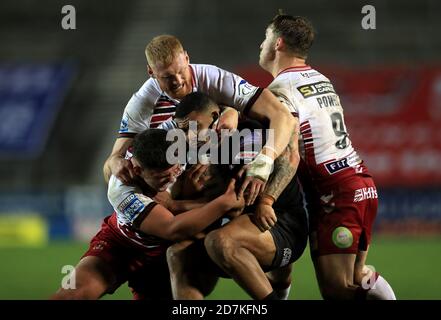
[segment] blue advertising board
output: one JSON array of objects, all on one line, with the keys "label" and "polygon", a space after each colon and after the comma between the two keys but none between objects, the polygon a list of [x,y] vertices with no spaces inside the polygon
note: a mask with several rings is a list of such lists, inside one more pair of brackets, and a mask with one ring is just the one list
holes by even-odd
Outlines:
[{"label": "blue advertising board", "polygon": [[48,135],[62,103],[62,99],[69,88],[74,75],[74,67],[68,63],[36,64],[12,64],[0,64],[0,158],[33,158],[38,156],[44,148]]}]

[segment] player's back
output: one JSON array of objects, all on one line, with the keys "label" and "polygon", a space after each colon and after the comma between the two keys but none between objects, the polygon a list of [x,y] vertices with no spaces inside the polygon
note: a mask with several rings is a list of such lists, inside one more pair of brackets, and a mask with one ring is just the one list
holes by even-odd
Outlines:
[{"label": "player's back", "polygon": [[302,159],[306,163],[309,172],[319,185],[331,184],[351,175],[368,172],[351,144],[344,120],[343,109],[338,95],[329,79],[308,66],[298,68],[290,68],[282,71],[268,87],[290,110],[294,115],[298,116],[300,124],[300,136],[299,147]]}]

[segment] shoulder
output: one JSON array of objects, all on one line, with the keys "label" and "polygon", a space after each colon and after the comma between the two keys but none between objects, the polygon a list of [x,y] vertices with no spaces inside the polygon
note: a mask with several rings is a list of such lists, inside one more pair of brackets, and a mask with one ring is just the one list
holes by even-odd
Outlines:
[{"label": "shoulder", "polygon": [[[138,117],[144,118],[143,114],[149,116],[149,112],[152,112],[157,101],[161,95],[161,90],[155,79],[151,78],[144,83],[138,91],[134,93],[129,101],[126,106],[125,111],[130,117],[135,119]],[[127,121],[130,119],[124,119]]]},{"label": "shoulder", "polygon": [[153,78],[149,78],[140,88],[135,94],[135,96],[142,98],[154,100],[158,99],[162,92],[157,81]]},{"label": "shoulder", "polygon": [[122,183],[119,179],[112,175],[109,181],[108,196],[109,201],[120,219],[124,222],[133,223],[140,213],[147,210],[148,211],[154,207],[156,203],[152,198],[142,193],[141,189],[139,187],[126,185]]},{"label": "shoulder", "polygon": [[191,64],[191,68],[192,67],[196,77],[198,78],[209,77],[216,77],[231,76],[235,76],[235,74],[231,72],[214,65],[208,64]]}]

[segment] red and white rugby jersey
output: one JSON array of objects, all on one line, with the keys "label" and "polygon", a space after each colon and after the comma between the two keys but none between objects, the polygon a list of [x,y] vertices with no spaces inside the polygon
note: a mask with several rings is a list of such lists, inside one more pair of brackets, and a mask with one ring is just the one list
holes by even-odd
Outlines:
[{"label": "red and white rugby jersey", "polygon": [[[252,106],[252,105],[262,91],[260,88],[253,86],[240,77],[232,73],[212,65],[198,64],[190,64],[192,76],[193,86],[193,92],[197,91],[202,92],[210,96],[213,100],[219,104],[235,107],[241,112]],[[170,97],[162,91],[157,80],[153,78],[149,78],[144,84],[131,98],[125,108],[119,131],[120,134],[132,134],[141,132],[148,128],[155,128],[165,121],[171,119],[175,112],[175,108],[179,101]]]},{"label": "red and white rugby jersey", "polygon": [[300,126],[300,132],[299,147],[302,160],[306,163],[309,172],[319,186],[331,184],[342,178],[361,173],[367,173],[367,169],[353,147],[345,125],[343,111],[339,97],[336,93],[332,84],[329,79],[309,66],[287,68],[289,69],[282,70],[268,87],[290,111],[293,114],[299,118]]},{"label": "red and white rugby jersey", "polygon": [[118,232],[135,244],[148,249],[152,249],[160,247],[164,242],[165,240],[155,236],[148,235],[138,231],[137,226],[138,228],[142,221],[158,203],[153,199],[155,192],[145,187],[141,187],[141,184],[127,185],[123,183],[116,177],[113,174],[110,178],[108,186],[108,199],[115,211],[116,215],[116,228]]}]

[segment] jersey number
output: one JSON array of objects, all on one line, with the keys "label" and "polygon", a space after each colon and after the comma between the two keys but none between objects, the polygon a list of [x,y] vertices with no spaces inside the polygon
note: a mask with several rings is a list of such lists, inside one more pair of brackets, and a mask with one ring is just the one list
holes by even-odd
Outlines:
[{"label": "jersey number", "polygon": [[339,112],[335,112],[330,115],[334,132],[338,139],[338,140],[335,144],[335,146],[339,149],[345,149],[348,145],[348,134],[345,127],[342,116],[343,115]]}]

